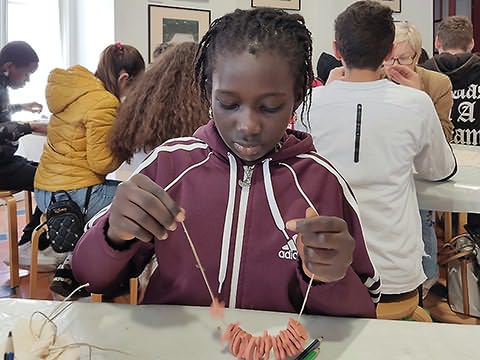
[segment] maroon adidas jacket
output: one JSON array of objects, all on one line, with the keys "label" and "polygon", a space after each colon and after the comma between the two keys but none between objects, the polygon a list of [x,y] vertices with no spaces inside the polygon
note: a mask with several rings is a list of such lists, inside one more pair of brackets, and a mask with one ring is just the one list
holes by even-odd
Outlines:
[{"label": "maroon adidas jacket", "polygon": [[[148,176],[164,188],[177,203],[186,210],[185,224],[196,247],[213,291],[230,307],[289,312],[299,312],[308,284],[299,264],[295,241],[297,236],[284,228],[287,220],[304,217],[306,208],[314,207],[320,215],[335,216],[345,219],[356,242],[353,262],[343,280],[312,286],[305,313],[345,316],[375,317],[374,301],[379,299],[380,281],[367,253],[357,213],[357,205],[346,183],[331,165],[315,153],[310,135],[301,132],[287,130],[281,150],[262,160],[247,171],[236,156],[231,154],[211,122],[197,131],[193,137],[170,140],[155,150],[140,166],[140,172]],[[105,240],[105,226],[109,216],[107,212],[95,218],[93,227],[86,232],[76,247],[73,259],[74,276],[82,283],[89,282],[91,292],[104,292],[140,273],[155,251],[159,266],[151,277],[144,299],[145,304],[209,305],[211,300],[186,238],[180,225],[166,240],[148,244],[138,241],[125,251],[113,250]]]}]

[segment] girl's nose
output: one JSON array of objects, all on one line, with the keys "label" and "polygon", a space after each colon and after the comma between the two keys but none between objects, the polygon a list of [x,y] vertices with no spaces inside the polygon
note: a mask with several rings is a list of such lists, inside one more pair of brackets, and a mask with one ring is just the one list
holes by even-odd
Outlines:
[{"label": "girl's nose", "polygon": [[260,120],[257,114],[254,110],[246,109],[240,113],[238,122],[240,131],[247,135],[258,135],[261,131],[261,127]]}]

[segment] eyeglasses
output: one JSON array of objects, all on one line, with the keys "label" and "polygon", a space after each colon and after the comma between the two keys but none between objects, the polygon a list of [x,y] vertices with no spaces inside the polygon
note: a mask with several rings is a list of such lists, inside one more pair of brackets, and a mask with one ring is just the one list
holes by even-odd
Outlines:
[{"label": "eyeglasses", "polygon": [[401,65],[412,65],[416,56],[416,52],[413,56],[401,57],[395,57],[385,61],[384,62],[385,65],[394,65],[395,63],[396,62]]}]

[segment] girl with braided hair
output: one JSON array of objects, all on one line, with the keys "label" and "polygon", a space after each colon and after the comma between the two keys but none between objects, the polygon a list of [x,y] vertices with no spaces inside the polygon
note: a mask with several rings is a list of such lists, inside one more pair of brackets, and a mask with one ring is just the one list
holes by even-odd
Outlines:
[{"label": "girl with braided hair", "polygon": [[[130,278],[138,275],[155,252],[159,263],[151,278],[143,299],[144,304],[210,305],[211,299],[201,273],[205,274],[217,298],[230,307],[299,313],[310,279],[315,279],[306,307],[306,313],[366,317],[375,317],[374,301],[378,300],[380,283],[365,246],[355,201],[346,183],[330,164],[315,152],[311,138],[308,134],[287,129],[290,117],[302,103],[303,122],[309,108],[313,73],[311,63],[312,47],[311,36],[302,16],[275,9],[257,8],[250,10],[237,10],[214,21],[200,43],[195,65],[195,75],[203,98],[211,104],[212,121],[198,129],[192,137],[173,139],[156,148],[142,164],[136,175],[120,185],[110,208],[93,220],[93,225],[78,243],[73,256],[73,272],[81,283],[89,283],[89,292],[109,293]],[[198,269],[186,234],[188,230],[204,271]]]}]

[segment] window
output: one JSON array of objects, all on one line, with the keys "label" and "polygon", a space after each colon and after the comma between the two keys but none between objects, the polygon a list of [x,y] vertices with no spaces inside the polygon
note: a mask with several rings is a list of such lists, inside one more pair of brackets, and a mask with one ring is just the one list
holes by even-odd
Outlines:
[{"label": "window", "polygon": [[[48,113],[45,98],[45,89],[47,82],[48,75],[53,68],[60,67],[65,67],[65,63],[62,53],[61,22],[60,17],[59,0],[5,0],[7,7],[7,18],[6,41],[23,40],[30,44],[38,54],[40,60],[38,69],[31,77],[30,81],[24,88],[16,90],[9,90],[11,104],[35,101],[44,105],[44,114]],[[17,119],[33,116],[28,113],[19,113],[13,117]]]}]

